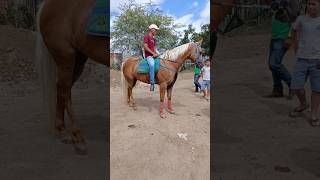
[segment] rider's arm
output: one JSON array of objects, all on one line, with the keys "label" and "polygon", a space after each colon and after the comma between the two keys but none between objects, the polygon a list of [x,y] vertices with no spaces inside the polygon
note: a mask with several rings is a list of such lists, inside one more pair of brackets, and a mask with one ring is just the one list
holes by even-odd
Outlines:
[{"label": "rider's arm", "polygon": [[155,55],[155,52],[154,52],[149,48],[147,43],[144,43],[144,49],[153,55]]}]

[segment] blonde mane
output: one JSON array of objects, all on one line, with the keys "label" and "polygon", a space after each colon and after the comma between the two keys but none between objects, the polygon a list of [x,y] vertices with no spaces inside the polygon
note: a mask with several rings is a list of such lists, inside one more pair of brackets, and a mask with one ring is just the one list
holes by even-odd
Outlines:
[{"label": "blonde mane", "polygon": [[175,48],[174,49],[165,51],[160,57],[160,58],[169,59],[173,61],[175,61],[181,54],[185,53],[185,52],[188,48],[191,43],[186,43],[188,44],[184,44]]}]

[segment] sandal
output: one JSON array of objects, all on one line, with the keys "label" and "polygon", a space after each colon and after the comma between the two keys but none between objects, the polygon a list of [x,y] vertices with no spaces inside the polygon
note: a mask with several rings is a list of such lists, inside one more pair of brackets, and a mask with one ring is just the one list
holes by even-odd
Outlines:
[{"label": "sandal", "polygon": [[312,126],[320,126],[320,122],[319,119],[311,119],[310,117],[310,122]]},{"label": "sandal", "polygon": [[306,110],[309,108],[309,105],[305,105],[304,107],[299,106],[295,108],[294,109],[293,111],[289,113],[289,116],[293,118],[297,117],[301,117],[304,113],[302,112]]}]

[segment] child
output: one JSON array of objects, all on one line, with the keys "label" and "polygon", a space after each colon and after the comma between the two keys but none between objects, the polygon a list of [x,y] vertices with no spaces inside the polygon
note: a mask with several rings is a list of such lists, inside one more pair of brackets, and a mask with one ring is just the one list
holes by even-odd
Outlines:
[{"label": "child", "polygon": [[209,100],[210,100],[210,63],[209,59],[207,59],[204,64],[204,65],[201,70],[201,76],[203,80],[202,84],[201,85],[201,91],[203,91],[204,95],[203,97]]},{"label": "child", "polygon": [[200,72],[200,64],[195,64],[194,69],[194,80],[195,88],[195,92],[199,92],[199,89],[201,89],[201,86],[199,82]]},{"label": "child", "polygon": [[297,59],[295,67],[291,84],[291,88],[295,93],[299,99],[300,105],[293,110],[289,115],[292,117],[298,116],[309,107],[306,100],[304,88],[305,81],[309,76],[312,93],[311,98],[311,114],[310,121],[313,126],[320,125],[320,122],[318,118],[318,112],[320,101],[320,0],[309,0],[308,7],[308,14],[298,17],[292,28],[292,36]]}]

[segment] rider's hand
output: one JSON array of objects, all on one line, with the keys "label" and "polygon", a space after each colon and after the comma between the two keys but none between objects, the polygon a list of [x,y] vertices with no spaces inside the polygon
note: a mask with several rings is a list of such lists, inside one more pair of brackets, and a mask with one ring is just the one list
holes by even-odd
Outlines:
[{"label": "rider's hand", "polygon": [[153,53],[153,57],[155,57],[155,58],[159,56],[159,54],[157,53]]}]

